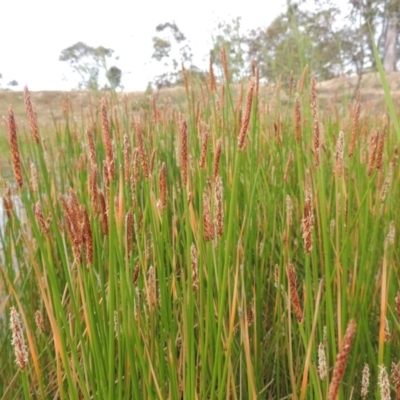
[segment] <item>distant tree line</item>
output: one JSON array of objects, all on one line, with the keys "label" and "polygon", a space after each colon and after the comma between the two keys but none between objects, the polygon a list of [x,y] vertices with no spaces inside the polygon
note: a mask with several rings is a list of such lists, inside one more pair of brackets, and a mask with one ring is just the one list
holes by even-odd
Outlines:
[{"label": "distant tree line", "polygon": [[[122,71],[114,65],[108,68],[110,60],[118,60],[118,57],[114,57],[114,50],[102,46],[94,47],[88,45],[82,42],[78,42],[60,52],[59,60],[68,63],[72,69],[79,77],[78,87],[81,89],[93,90],[108,89],[116,89],[121,86]],[[101,87],[100,78],[105,78],[107,83]]]},{"label": "distant tree line", "polygon": [[[213,46],[209,52],[217,67],[220,63],[219,53],[223,45],[229,57],[231,80],[238,81],[249,74],[252,60],[259,66],[261,79],[265,81],[274,81],[284,74],[289,75],[292,70],[298,77],[307,64],[319,80],[334,78],[342,74],[355,73],[359,75],[376,69],[373,47],[375,41],[387,72],[396,71],[398,63],[400,23],[399,25],[400,0],[348,0],[346,10],[341,9],[333,0],[288,0],[285,11],[275,18],[269,26],[255,28],[245,32],[241,27],[241,17],[219,23],[213,34]],[[185,63],[186,69],[200,75],[205,73],[192,64],[192,55],[190,46],[185,36],[174,22],[157,25],[153,43],[153,59],[163,64],[165,72],[154,79],[154,85],[159,88],[173,85],[181,82],[181,63]]]},{"label": "distant tree line", "polygon": [[[219,23],[212,33],[212,45],[210,49],[210,56],[215,66],[221,70],[220,52],[223,46],[228,56],[231,81],[237,82],[250,74],[252,61],[258,66],[261,79],[266,82],[276,81],[282,75],[288,76],[292,72],[298,77],[307,64],[319,81],[336,77],[342,74],[356,74],[361,78],[363,73],[376,70],[373,48],[375,42],[387,72],[395,71],[398,65],[400,22],[399,24],[400,0],[348,0],[346,9],[340,8],[335,0],[287,0],[286,9],[267,26],[256,27],[248,31],[242,30],[240,17]],[[194,64],[190,42],[174,21],[157,24],[152,40],[153,46],[152,60],[161,67],[162,73],[154,77],[150,85],[158,89],[183,84],[182,64],[188,73],[199,78],[205,77],[208,73]],[[115,90],[121,86],[122,71],[115,65],[108,66],[118,60],[112,49],[101,46],[93,47],[80,41],[61,51],[59,59],[69,64],[73,70],[79,77],[79,88],[94,90],[111,88]],[[100,80],[107,83],[102,86]]]}]

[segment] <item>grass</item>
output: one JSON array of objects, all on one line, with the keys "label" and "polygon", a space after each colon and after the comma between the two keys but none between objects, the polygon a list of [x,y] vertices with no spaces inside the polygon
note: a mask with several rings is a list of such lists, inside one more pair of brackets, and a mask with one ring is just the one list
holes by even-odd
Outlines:
[{"label": "grass", "polygon": [[[300,117],[295,119],[295,89],[283,101],[279,90],[268,100],[263,99],[254,80],[238,100],[228,84],[219,84],[215,92],[188,80],[184,109],[152,103],[133,115],[129,104],[109,94],[100,102],[93,102],[78,122],[70,110],[64,113],[64,122],[55,124],[55,134],[37,142],[18,131],[18,150],[13,150],[13,160],[21,159],[22,187],[9,174],[3,181],[5,214],[1,240],[1,308],[5,316],[0,321],[0,397],[6,399],[29,398],[246,399],[253,398],[278,399],[361,398],[364,365],[370,371],[369,396],[381,396],[378,377],[384,366],[390,376],[400,360],[399,344],[398,271],[399,192],[398,139],[390,120],[362,112],[358,117],[356,103],[344,114],[333,107],[321,108],[308,76],[299,97]],[[11,306],[20,314],[22,328],[10,327]],[[400,383],[391,377],[392,391]],[[8,198],[6,179],[14,197]]]}]

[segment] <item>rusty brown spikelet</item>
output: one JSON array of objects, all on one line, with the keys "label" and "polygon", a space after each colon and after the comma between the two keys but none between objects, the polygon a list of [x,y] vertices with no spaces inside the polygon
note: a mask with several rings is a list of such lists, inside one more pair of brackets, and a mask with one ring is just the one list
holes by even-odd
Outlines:
[{"label": "rusty brown spikelet", "polygon": [[89,192],[92,210],[94,215],[97,215],[99,211],[99,208],[97,194],[97,165],[95,164],[91,164],[90,174],[89,179]]},{"label": "rusty brown spikelet", "polygon": [[35,205],[34,211],[35,215],[35,216],[43,234],[47,234],[49,229],[50,221],[51,220],[46,221],[43,214],[42,207],[40,201],[38,201]]},{"label": "rusty brown spikelet", "polygon": [[107,111],[107,106],[106,99],[103,97],[101,101],[101,116],[102,128],[103,140],[105,148],[108,173],[110,181],[114,180],[115,174],[115,170],[114,157],[113,153],[111,136]]},{"label": "rusty brown spikelet", "polygon": [[203,122],[201,125],[201,154],[199,163],[199,167],[201,168],[205,168],[206,157],[207,155],[207,150],[208,140],[209,134],[207,125]]},{"label": "rusty brown spikelet", "polygon": [[140,156],[138,147],[133,149],[132,160],[132,174],[131,178],[134,184],[137,184],[139,181],[139,158]]},{"label": "rusty brown spikelet", "polygon": [[224,229],[224,218],[223,195],[223,189],[222,180],[220,176],[217,176],[215,180],[215,202],[214,200],[215,208],[215,212],[216,226],[217,236],[222,237]]},{"label": "rusty brown spikelet", "polygon": [[76,234],[81,234],[80,239],[83,243],[83,213],[76,194],[75,190],[73,188],[69,188],[70,201],[69,199],[70,207],[71,211],[72,209],[72,214],[71,218],[73,219],[74,229]]},{"label": "rusty brown spikelet", "polygon": [[380,389],[380,399],[383,400],[389,400],[391,399],[390,392],[390,385],[388,373],[387,373],[385,365],[379,365],[378,384],[378,385]]},{"label": "rusty brown spikelet", "polygon": [[4,190],[3,199],[3,206],[6,213],[8,219],[11,219],[12,214],[13,210],[13,204],[11,194],[11,189],[8,183],[8,181]]},{"label": "rusty brown spikelet", "polygon": [[140,267],[138,262],[135,266],[135,268],[133,274],[132,280],[132,284],[135,284],[137,282],[139,275],[140,271]]},{"label": "rusty brown spikelet", "polygon": [[132,251],[133,237],[133,213],[131,208],[127,213],[125,217],[126,235],[126,253],[129,258],[130,256]]},{"label": "rusty brown spikelet", "polygon": [[368,160],[367,175],[370,177],[375,167],[376,161],[376,156],[378,144],[379,136],[378,132],[375,129],[374,131],[372,131],[369,139]]},{"label": "rusty brown spikelet", "polygon": [[297,89],[297,91],[300,95],[302,92],[305,84],[305,80],[307,75],[308,69],[308,65],[306,65],[303,70],[302,75],[298,82]]},{"label": "rusty brown spikelet", "polygon": [[377,171],[382,171],[383,165],[384,148],[386,135],[387,129],[387,119],[385,116],[383,127],[381,132],[379,136],[379,139],[377,147],[376,166]]},{"label": "rusty brown spikelet", "polygon": [[244,115],[241,126],[240,131],[238,138],[238,147],[241,152],[244,148],[246,135],[251,115],[253,98],[254,94],[254,90],[255,82],[254,78],[252,78],[249,83],[247,95],[246,99],[246,103]]},{"label": "rusty brown spikelet", "polygon": [[396,362],[392,362],[391,365],[391,378],[395,388],[396,392],[396,399],[399,400],[400,398],[400,365],[395,363]]},{"label": "rusty brown spikelet", "polygon": [[295,98],[294,118],[295,126],[295,140],[297,144],[300,143],[301,133],[301,106],[298,93],[296,93]]},{"label": "rusty brown spikelet", "polygon": [[181,144],[180,163],[180,167],[182,179],[183,186],[187,187],[188,181],[188,154],[187,131],[187,123],[185,118],[183,118],[181,122],[179,131],[180,135]]},{"label": "rusty brown spikelet", "polygon": [[294,78],[293,70],[291,70],[289,78],[289,83],[288,92],[289,96],[292,94]]},{"label": "rusty brown spikelet", "polygon": [[14,349],[15,359],[17,365],[20,370],[24,370],[28,362],[28,355],[27,346],[26,346],[19,314],[14,307],[11,307],[10,312],[10,326],[12,333],[12,339],[11,343]]},{"label": "rusty brown spikelet", "polygon": [[37,310],[34,315],[35,322],[38,329],[40,333],[45,333],[45,328],[42,314],[40,310]]},{"label": "rusty brown spikelet", "polygon": [[155,147],[152,151],[150,158],[150,174],[152,174],[154,169],[155,161],[156,156],[157,152],[158,149],[156,148]]},{"label": "rusty brown spikelet", "polygon": [[119,141],[120,139],[120,130],[118,114],[118,108],[119,107],[115,106],[113,108],[113,119],[116,135],[117,140]]},{"label": "rusty brown spikelet", "polygon": [[147,300],[150,311],[154,310],[157,304],[157,296],[156,281],[155,270],[153,266],[150,266],[148,272],[146,293],[147,295]]},{"label": "rusty brown spikelet", "polygon": [[395,298],[396,308],[397,315],[399,322],[400,320],[400,292],[397,292],[397,294]]},{"label": "rusty brown spikelet", "polygon": [[289,153],[288,160],[287,160],[284,174],[284,178],[283,178],[286,183],[286,179],[287,180],[291,164],[293,161],[293,153],[291,150]]},{"label": "rusty brown spikelet", "polygon": [[330,400],[336,400],[337,398],[341,381],[344,374],[347,362],[350,352],[352,343],[356,333],[356,324],[353,319],[349,321],[345,334],[342,341],[342,344],[337,355],[333,371],[332,379],[330,383],[329,388],[327,399]]},{"label": "rusty brown spikelet", "polygon": [[205,190],[203,194],[203,229],[205,241],[210,241],[214,239],[214,226],[212,222],[211,215],[210,200],[208,195]]},{"label": "rusty brown spikelet", "polygon": [[31,132],[35,143],[39,143],[38,125],[36,116],[33,110],[32,104],[30,96],[30,93],[26,85],[24,88],[24,98],[25,108],[30,126]]},{"label": "rusty brown spikelet", "polygon": [[303,314],[302,307],[300,303],[299,297],[297,289],[296,276],[296,272],[292,263],[289,262],[287,269],[288,278],[291,303],[292,306],[297,319],[299,323],[302,323],[303,319]]},{"label": "rusty brown spikelet", "polygon": [[226,82],[228,82],[230,81],[229,76],[228,63],[227,59],[226,50],[224,46],[223,45],[220,51],[221,62],[223,69]]},{"label": "rusty brown spikelet", "polygon": [[96,154],[94,140],[93,136],[93,132],[91,128],[87,126],[86,131],[88,141],[88,145],[90,157],[90,161],[92,165],[95,164],[96,164]]},{"label": "rusty brown spikelet", "polygon": [[108,225],[108,213],[105,198],[103,192],[99,189],[97,189],[97,196],[99,200],[101,215],[101,219],[104,233],[107,237],[109,232]]},{"label": "rusty brown spikelet", "polygon": [[23,179],[21,165],[21,160],[18,146],[17,137],[17,132],[14,115],[13,111],[11,107],[9,107],[8,112],[8,129],[10,148],[11,148],[12,162],[15,180],[19,188],[22,188],[23,184]]},{"label": "rusty brown spikelet", "polygon": [[304,244],[304,248],[306,253],[311,253],[313,245],[312,240],[312,229],[314,225],[313,206],[312,204],[313,200],[312,195],[311,180],[309,171],[307,169],[306,173],[305,184],[305,194],[304,213],[302,221],[302,233]]},{"label": "rusty brown spikelet", "polygon": [[214,73],[213,68],[213,62],[211,54],[210,53],[209,65],[209,69],[210,87],[210,92],[212,93],[216,91],[216,82]]},{"label": "rusty brown spikelet", "polygon": [[215,182],[219,174],[219,167],[221,154],[222,148],[222,140],[223,139],[219,138],[216,143],[216,147],[214,161],[213,172],[213,176]]},{"label": "rusty brown spikelet", "polygon": [[365,398],[368,394],[370,381],[370,372],[368,364],[365,364],[362,372],[361,391],[361,397]]},{"label": "rusty brown spikelet", "polygon": [[123,137],[123,149],[124,169],[124,179],[126,184],[130,183],[131,176],[130,163],[130,141],[128,135],[125,133]]},{"label": "rusty brown spikelet", "polygon": [[159,188],[160,194],[159,205],[161,209],[164,209],[167,205],[167,176],[166,163],[164,162],[163,161],[159,176]]},{"label": "rusty brown spikelet", "polygon": [[340,131],[336,145],[335,162],[336,160],[335,167],[335,173],[338,178],[342,177],[343,176],[344,166],[344,135],[343,131]]},{"label": "rusty brown spikelet", "polygon": [[191,249],[191,258],[192,278],[192,290],[195,291],[197,290],[199,285],[198,272],[198,264],[197,251],[195,246],[192,242]]},{"label": "rusty brown spikelet", "polygon": [[150,177],[149,172],[148,160],[143,141],[143,137],[142,130],[141,126],[138,120],[135,122],[136,132],[136,136],[138,147],[138,151],[141,161],[141,163],[143,174],[145,178],[149,178]]},{"label": "rusty brown spikelet", "polygon": [[88,212],[86,208],[87,207],[83,207],[83,238],[85,247],[86,263],[88,266],[93,264],[93,239]]},{"label": "rusty brown spikelet", "polygon": [[353,119],[352,133],[351,136],[349,147],[349,157],[351,158],[354,154],[355,147],[356,143],[358,129],[361,109],[361,97],[360,90],[357,91],[357,92],[355,108]]},{"label": "rusty brown spikelet", "polygon": [[320,132],[318,118],[318,108],[317,101],[316,84],[316,80],[314,74],[311,78],[311,109],[313,120],[313,146],[314,162],[316,167],[320,166],[319,165],[320,139]]},{"label": "rusty brown spikelet", "polygon": [[37,193],[38,191],[38,179],[37,170],[35,164],[32,162],[30,166],[30,187],[33,193]]}]

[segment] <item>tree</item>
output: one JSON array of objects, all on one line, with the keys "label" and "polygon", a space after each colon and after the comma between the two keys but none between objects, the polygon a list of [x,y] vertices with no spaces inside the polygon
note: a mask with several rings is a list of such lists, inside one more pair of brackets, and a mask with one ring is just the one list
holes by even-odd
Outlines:
[{"label": "tree", "polygon": [[318,79],[329,79],[339,74],[343,68],[343,57],[340,45],[341,31],[335,24],[339,11],[336,5],[325,3],[323,7],[315,0],[312,8],[309,3],[289,2],[286,11],[277,17],[267,28],[263,27],[251,30],[246,38],[249,59],[254,59],[259,66],[261,76],[267,80],[274,80],[282,74],[288,76],[292,70],[295,76],[299,76],[307,63]]},{"label": "tree", "polygon": [[[61,61],[66,62],[70,65],[74,72],[78,74],[80,78],[79,84],[79,88],[82,88],[92,90],[100,90],[99,79],[100,71],[102,71],[106,79],[110,75],[114,81],[109,83],[112,87],[116,83],[115,79],[119,74],[114,75],[117,70],[112,70],[111,74],[108,75],[107,60],[113,58],[114,51],[102,46],[92,47],[82,42],[78,42],[73,45],[61,51],[59,59]],[[120,72],[118,84],[119,86],[122,73],[117,67],[111,67],[119,70]]]},{"label": "tree", "polygon": [[113,66],[108,69],[106,76],[110,85],[113,90],[117,89],[120,85],[122,76],[122,71],[118,68],[119,67]]},{"label": "tree", "polygon": [[178,83],[182,82],[181,66],[183,63],[188,70],[192,70],[192,52],[188,41],[185,36],[178,27],[175,22],[167,22],[156,26],[157,35],[153,37],[153,51],[152,58],[163,65],[164,72],[155,77],[154,82],[158,89],[171,86]]},{"label": "tree", "polygon": [[214,64],[218,66],[222,70],[220,55],[221,50],[224,46],[228,59],[230,75],[230,79],[234,82],[240,81],[245,76],[249,69],[249,60],[246,59],[246,42],[245,37],[241,31],[241,17],[236,17],[229,21],[219,23],[213,34],[213,47],[210,53]]},{"label": "tree", "polygon": [[391,72],[396,70],[397,56],[397,47],[399,31],[399,17],[400,5],[398,0],[392,0],[387,3],[387,13],[386,11],[387,24],[385,37],[384,52],[384,56],[383,65],[386,72]]},{"label": "tree", "polygon": [[12,81],[8,82],[7,86],[13,87],[18,86],[18,82],[15,80],[10,80]]}]

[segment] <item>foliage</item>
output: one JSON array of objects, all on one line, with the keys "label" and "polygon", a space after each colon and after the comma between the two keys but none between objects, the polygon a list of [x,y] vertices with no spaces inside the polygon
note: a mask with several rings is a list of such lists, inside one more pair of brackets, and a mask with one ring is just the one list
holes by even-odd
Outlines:
[{"label": "foliage", "polygon": [[[104,72],[105,77],[113,79],[113,81],[109,81],[111,87],[117,87],[120,83],[121,75],[121,71],[116,67],[107,68],[107,60],[112,58],[114,53],[113,49],[106,48],[102,46],[94,47],[88,45],[82,42],[78,42],[73,45],[61,51],[59,58],[60,61],[66,62],[70,65],[74,72],[78,74],[80,78],[79,84],[79,88],[93,90],[99,90],[100,86],[99,82],[100,76],[100,71]],[[116,82],[119,84],[115,86]]]},{"label": "foliage", "polygon": [[153,37],[153,51],[152,58],[162,65],[163,72],[155,77],[154,83],[158,89],[171,86],[183,82],[181,67],[183,64],[187,70],[196,69],[192,64],[192,52],[188,41],[175,22],[167,22],[162,24],[157,25],[156,29],[157,35]]},{"label": "foliage", "polygon": [[249,61],[246,57],[246,48],[245,44],[246,39],[241,28],[241,17],[236,17],[231,20],[218,23],[216,28],[212,35],[213,47],[211,51],[211,56],[214,64],[218,66],[221,72],[220,74],[222,77],[222,68],[220,55],[222,48],[224,48],[228,57],[229,67],[231,77],[230,77],[233,82],[238,82],[246,76],[248,76],[250,66],[249,65]]}]

